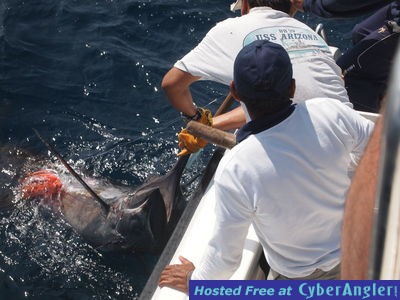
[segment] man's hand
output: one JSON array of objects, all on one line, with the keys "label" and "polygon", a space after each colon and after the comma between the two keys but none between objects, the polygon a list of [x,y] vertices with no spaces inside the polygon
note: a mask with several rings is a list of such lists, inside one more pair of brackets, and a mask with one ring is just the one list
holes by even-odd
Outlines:
[{"label": "man's hand", "polygon": [[195,268],[194,264],[185,258],[181,256],[179,258],[182,264],[169,265],[165,268],[161,274],[159,282],[159,287],[170,287],[178,290],[188,294],[190,276]]},{"label": "man's hand", "polygon": [[[207,142],[206,140],[196,137],[188,132],[186,129],[182,129],[178,136],[179,143],[178,144],[182,151],[178,152],[178,156],[182,156],[193,153],[198,151],[202,148],[206,146]],[[200,116],[196,121],[208,126],[212,126],[212,113],[208,110],[203,108],[199,108]]]},{"label": "man's hand", "polygon": [[181,149],[182,147],[182,149],[178,154],[179,157],[182,156],[197,152],[198,151],[206,146],[207,142],[206,140],[196,137],[188,132],[187,129],[182,129],[178,136],[179,143],[178,144]]}]

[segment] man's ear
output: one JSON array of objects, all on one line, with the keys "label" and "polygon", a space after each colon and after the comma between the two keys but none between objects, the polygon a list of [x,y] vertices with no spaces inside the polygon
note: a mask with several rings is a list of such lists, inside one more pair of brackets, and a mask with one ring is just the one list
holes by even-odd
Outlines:
[{"label": "man's ear", "polygon": [[295,79],[292,79],[291,82],[289,89],[289,98],[292,98],[290,99],[294,98],[294,96],[296,88],[296,84]]},{"label": "man's ear", "polygon": [[247,0],[242,0],[241,13],[241,15],[244,15],[249,13],[250,7]]},{"label": "man's ear", "polygon": [[240,99],[237,92],[234,82],[235,81],[231,81],[230,86],[230,92],[235,99],[235,100],[240,101]]}]

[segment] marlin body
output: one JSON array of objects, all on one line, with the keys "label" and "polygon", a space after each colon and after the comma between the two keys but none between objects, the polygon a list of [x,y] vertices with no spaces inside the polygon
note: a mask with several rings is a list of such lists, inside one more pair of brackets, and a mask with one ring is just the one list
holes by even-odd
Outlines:
[{"label": "marlin body", "polygon": [[[153,178],[134,190],[130,190],[125,187],[112,186],[100,181],[87,182],[105,202],[101,203],[95,197],[81,186],[71,186],[72,178],[59,178],[62,185],[56,197],[52,194],[51,198],[65,219],[88,243],[101,250],[114,251],[118,250],[135,252],[158,253],[163,249],[177,222],[185,206],[185,201],[182,194],[180,183],[181,177],[188,160],[188,156],[179,159],[173,168],[163,176]],[[43,183],[43,179],[32,174],[25,177],[22,189],[25,191],[39,182]],[[29,198],[32,194],[27,193],[24,198]],[[47,199],[44,203],[52,202]],[[49,192],[48,187],[45,192]]]}]

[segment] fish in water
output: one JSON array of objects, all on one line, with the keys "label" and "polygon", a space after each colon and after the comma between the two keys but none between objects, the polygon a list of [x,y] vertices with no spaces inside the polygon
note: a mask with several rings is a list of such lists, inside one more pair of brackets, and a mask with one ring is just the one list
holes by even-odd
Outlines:
[{"label": "fish in water", "polygon": [[21,181],[22,199],[41,199],[41,202],[58,210],[66,221],[89,243],[100,250],[113,251],[117,250],[152,253],[160,253],[172,232],[185,206],[186,201],[183,196],[180,183],[183,172],[188,160],[188,156],[179,159],[173,168],[165,175],[152,178],[136,189],[130,189],[113,185],[108,185],[103,182],[92,179],[89,183],[98,194],[102,196],[104,203],[100,203],[95,197],[80,185],[71,185],[72,179],[64,178],[52,170],[43,170],[27,174]]}]

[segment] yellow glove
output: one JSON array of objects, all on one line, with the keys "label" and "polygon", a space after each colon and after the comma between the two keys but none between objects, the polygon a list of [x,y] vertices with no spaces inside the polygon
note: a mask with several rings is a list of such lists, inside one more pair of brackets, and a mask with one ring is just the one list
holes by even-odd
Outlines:
[{"label": "yellow glove", "polygon": [[[193,153],[198,151],[202,148],[206,146],[207,142],[206,140],[196,137],[188,132],[187,129],[182,129],[178,136],[179,144],[178,142],[178,146],[183,149],[178,153],[178,156],[182,156]],[[212,126],[212,114],[210,110],[202,108],[198,108],[199,114],[200,112],[200,117],[196,121],[209,126]]]}]

